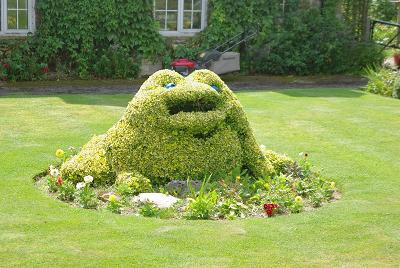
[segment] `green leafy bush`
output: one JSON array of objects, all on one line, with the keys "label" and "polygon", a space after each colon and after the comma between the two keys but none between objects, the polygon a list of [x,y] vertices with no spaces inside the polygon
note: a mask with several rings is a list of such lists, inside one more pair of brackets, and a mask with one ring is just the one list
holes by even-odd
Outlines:
[{"label": "green leafy bush", "polygon": [[67,182],[63,182],[59,187],[59,193],[58,198],[63,201],[67,201],[70,202],[74,200],[75,198],[75,187],[73,183],[68,181]]},{"label": "green leafy bush", "polygon": [[117,198],[115,195],[110,195],[107,205],[107,209],[112,212],[118,214],[122,213],[121,212],[121,209],[123,205],[122,204]]},{"label": "green leafy bush", "polygon": [[98,77],[103,78],[111,78],[115,79],[132,78],[137,76],[139,69],[139,65],[134,63],[132,55],[130,55],[127,49],[117,48],[119,47],[113,47],[107,51],[103,52],[101,57],[93,66],[94,70],[94,74]]},{"label": "green leafy bush", "polygon": [[189,201],[187,208],[186,206],[185,218],[193,220],[198,219],[210,219],[214,212],[217,200],[217,191],[206,192],[206,185],[209,181],[210,178],[204,180],[200,189],[198,193],[192,192],[192,197]]},{"label": "green leafy bush", "polygon": [[209,20],[209,25],[188,47],[198,46],[202,48],[212,48],[226,40],[242,32],[259,32],[255,39],[240,46],[242,70],[252,73],[285,74],[291,74],[306,75],[324,73],[336,73],[359,72],[368,65],[381,63],[383,59],[383,53],[373,43],[367,44],[356,42],[355,34],[351,31],[350,26],[337,17],[338,0],[325,0],[323,9],[311,8],[302,1],[295,0],[286,2],[285,13],[282,12],[282,1],[258,0],[235,1],[231,0],[215,0],[210,2],[211,13]]},{"label": "green leafy bush", "polygon": [[132,195],[136,195],[140,193],[152,191],[152,186],[151,181],[147,178],[140,174],[136,174],[124,172],[118,175],[117,180],[117,184],[119,184],[118,189],[126,193],[130,193]]},{"label": "green leafy bush", "polygon": [[77,76],[85,79],[94,76],[105,78],[128,78],[135,77],[138,73],[140,60],[144,58],[152,60],[162,56],[165,49],[165,41],[158,31],[157,25],[153,18],[153,1],[132,1],[118,2],[111,0],[67,0],[61,1],[41,0],[36,3],[36,11],[38,15],[37,31],[25,41],[11,47],[12,52],[1,57],[0,64],[8,63],[11,67],[6,79],[2,74],[2,80],[26,80],[45,79],[48,71],[57,71],[57,77],[72,76]]},{"label": "green leafy bush", "polygon": [[[85,184],[86,183],[78,183],[77,186],[78,189],[77,193],[78,197],[78,201],[81,206],[86,209],[93,209],[97,208],[98,203],[97,199],[97,195],[92,187],[90,187],[89,183]],[[78,185],[81,184],[81,186]]]},{"label": "green leafy bush", "polygon": [[395,84],[394,82],[392,97],[398,99],[400,99],[400,77],[396,77]]},{"label": "green leafy bush", "polygon": [[394,92],[393,91],[395,84],[395,82],[398,76],[397,72],[384,68],[368,68],[366,71],[366,77],[369,79],[368,84],[365,88],[366,91],[377,94],[385,96],[392,96]]},{"label": "green leafy bush", "polygon": [[145,217],[158,217],[161,210],[152,203],[147,202],[146,204],[145,202],[139,210],[139,214]]}]

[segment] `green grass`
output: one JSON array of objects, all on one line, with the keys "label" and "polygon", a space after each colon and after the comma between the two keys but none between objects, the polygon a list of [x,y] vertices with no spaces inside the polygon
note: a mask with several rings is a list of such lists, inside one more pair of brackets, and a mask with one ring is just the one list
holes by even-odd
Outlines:
[{"label": "green grass", "polygon": [[270,92],[240,92],[238,96],[245,108],[259,141],[275,151],[288,153],[294,159],[300,151],[309,152],[315,165],[324,168],[323,175],[337,179],[342,192],[342,199],[311,212],[265,219],[253,219],[229,221],[203,221],[163,220],[120,216],[109,213],[72,208],[43,194],[32,185],[31,177],[52,162],[55,149],[82,145],[94,134],[103,133],[119,118],[131,96],[127,95],[68,95],[46,96],[13,95],[0,98],[0,266],[140,266],[221,266],[293,266],[399,267],[400,256],[400,101],[348,89],[314,89]]}]

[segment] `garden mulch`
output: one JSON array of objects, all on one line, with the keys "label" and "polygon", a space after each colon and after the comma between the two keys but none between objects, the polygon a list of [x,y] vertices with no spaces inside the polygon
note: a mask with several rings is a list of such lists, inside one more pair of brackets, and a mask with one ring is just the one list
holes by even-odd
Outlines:
[{"label": "garden mulch", "polygon": [[[289,76],[282,77],[276,76],[241,76],[227,75],[222,78],[233,91],[268,90],[278,90],[298,88],[298,89],[311,88],[359,88],[367,85],[367,79],[359,76],[348,76],[344,75],[326,76],[299,77]],[[106,81],[94,80],[93,83],[84,82],[80,83],[75,81],[73,84],[68,81],[55,82],[57,81],[44,82],[0,83],[0,95],[19,94],[35,94],[39,95],[56,94],[102,93],[106,94],[127,93],[136,93],[145,79],[139,79],[135,81],[126,81],[110,83]]]}]

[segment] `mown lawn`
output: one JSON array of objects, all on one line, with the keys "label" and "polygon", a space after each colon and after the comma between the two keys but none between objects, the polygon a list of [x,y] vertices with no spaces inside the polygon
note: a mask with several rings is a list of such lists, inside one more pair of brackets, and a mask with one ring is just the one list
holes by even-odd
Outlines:
[{"label": "mown lawn", "polygon": [[254,128],[259,142],[274,150],[287,153],[294,158],[302,151],[308,152],[316,166],[324,168],[323,174],[336,179],[342,192],[342,199],[311,212],[265,219],[254,219],[216,222],[212,221],[163,220],[120,216],[109,213],[72,208],[43,194],[34,187],[31,177],[52,162],[55,149],[82,145],[94,134],[103,133],[119,118],[131,95],[108,95],[6,96],[0,97],[0,266],[44,266],[48,267],[65,266],[193,266],[210,267],[247,266],[251,267],[272,266],[398,267],[400,260],[400,101],[348,89],[313,89],[269,92],[242,92],[238,95]]}]

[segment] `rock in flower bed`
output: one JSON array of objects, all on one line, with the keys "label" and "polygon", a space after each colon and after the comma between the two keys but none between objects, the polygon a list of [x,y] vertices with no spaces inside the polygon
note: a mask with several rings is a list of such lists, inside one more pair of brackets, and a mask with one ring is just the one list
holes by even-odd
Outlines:
[{"label": "rock in flower bed", "polygon": [[57,167],[52,166],[38,178],[38,184],[60,199],[85,208],[107,208],[113,212],[165,218],[214,219],[257,217],[300,212],[306,207],[317,206],[332,199],[336,186],[311,170],[306,154],[297,162],[271,151],[266,151],[265,147],[258,145],[243,109],[235,95],[217,75],[207,70],[197,70],[186,78],[171,70],[162,70],[152,75],[143,85],[130,103],[121,119],[103,135],[93,137],[80,151],[74,150],[67,154],[59,148],[55,155],[61,160]]}]

